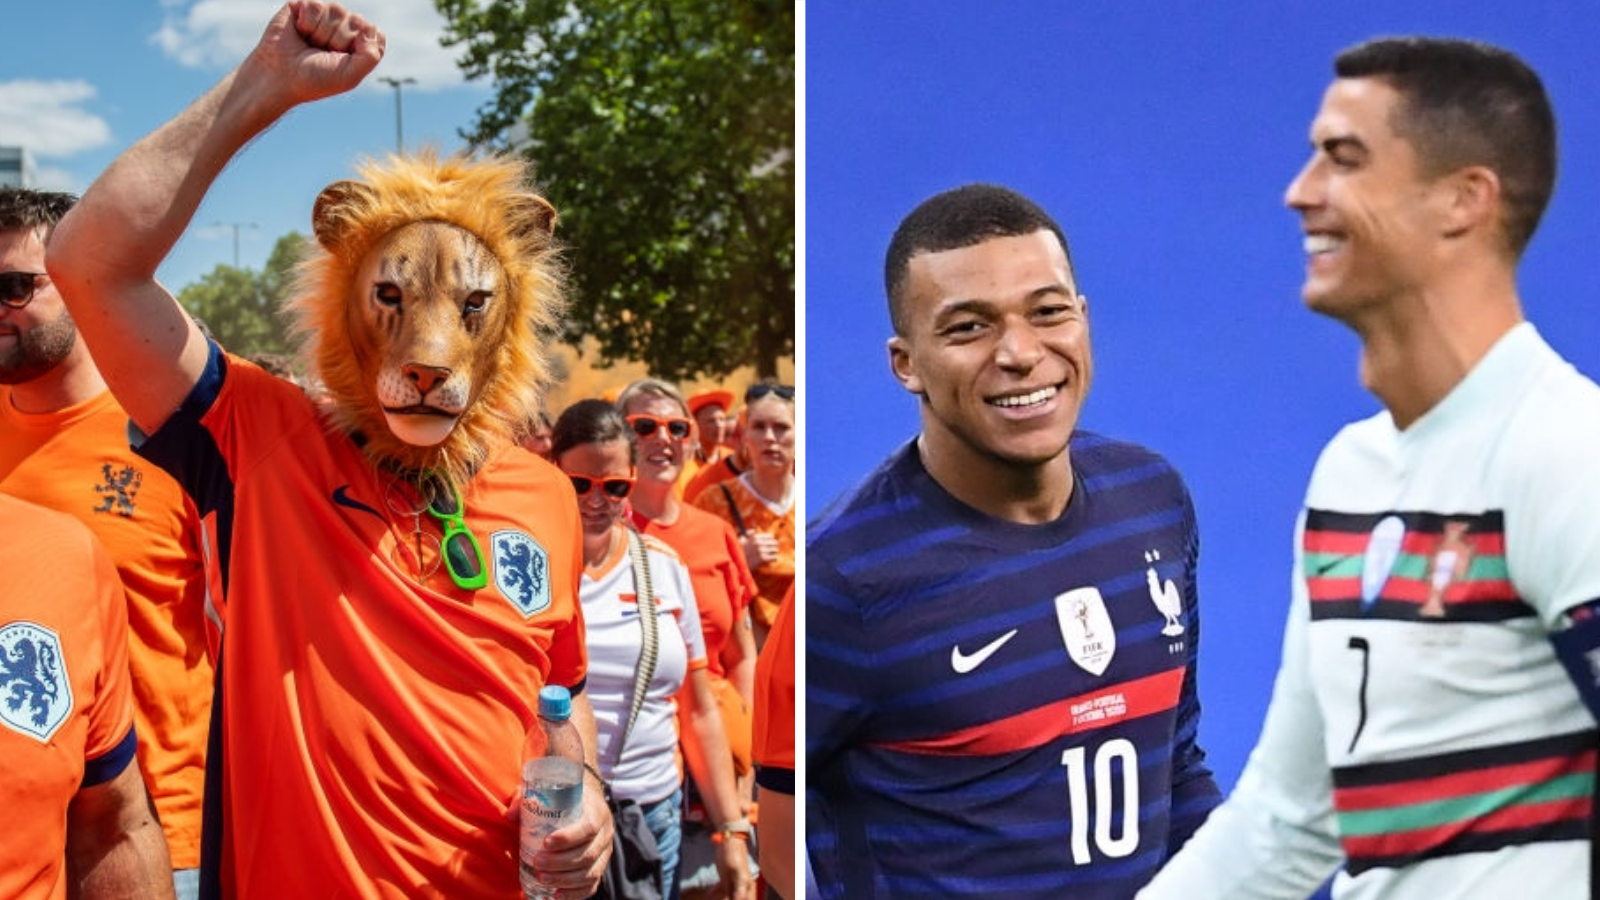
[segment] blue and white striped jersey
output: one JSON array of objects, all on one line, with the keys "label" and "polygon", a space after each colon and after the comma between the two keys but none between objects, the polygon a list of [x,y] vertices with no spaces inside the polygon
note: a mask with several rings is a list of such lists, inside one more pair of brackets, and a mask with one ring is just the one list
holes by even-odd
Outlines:
[{"label": "blue and white striped jersey", "polygon": [[809,525],[806,552],[807,843],[824,900],[897,897],[1130,898],[1198,826],[1220,797],[1196,738],[1199,713],[1195,676],[1199,630],[1196,579],[1198,537],[1192,503],[1179,476],[1164,459],[1140,447],[1079,431],[1070,443],[1075,490],[1062,517],[1035,527],[993,519],[956,501],[929,477],[911,441]]}]

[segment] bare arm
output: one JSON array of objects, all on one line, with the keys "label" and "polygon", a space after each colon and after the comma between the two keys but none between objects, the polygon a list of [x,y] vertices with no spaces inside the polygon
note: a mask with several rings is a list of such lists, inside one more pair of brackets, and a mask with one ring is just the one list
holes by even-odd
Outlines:
[{"label": "bare arm", "polygon": [[749,611],[745,610],[736,617],[728,639],[724,644],[720,659],[727,678],[748,705],[753,705],[755,671],[757,655]]},{"label": "bare arm", "polygon": [[101,898],[128,898],[132,900],[166,900],[175,896],[168,847],[137,764],[130,762],[118,776],[104,783],[80,789],[69,806],[66,860],[69,879],[69,896],[77,900],[97,900]]},{"label": "bare arm", "polygon": [[[724,643],[720,658],[727,678],[748,708],[753,708],[754,686],[757,655],[749,611],[745,610],[736,616],[728,638]],[[736,779],[736,788],[742,804],[754,800],[754,766],[745,775]]]},{"label": "bare arm", "polygon": [[[704,668],[690,670],[685,686],[678,695],[678,701],[685,704],[689,727],[682,736],[686,763],[698,787],[714,825],[718,826],[744,818],[744,809],[735,784],[731,754],[707,673]],[[722,884],[728,886],[729,900],[753,900],[754,891],[748,868],[748,844],[742,839],[729,837],[716,846],[716,862]]]},{"label": "bare arm", "polygon": [[196,326],[155,277],[156,269],[183,233],[217,175],[246,144],[296,105],[351,90],[372,70],[383,56],[384,36],[366,20],[320,0],[291,0],[270,20],[255,50],[232,72],[173,119],[129,148],[96,180],[51,236],[46,265],[114,395],[142,430],[152,433],[177,409],[203,371],[208,349]]}]

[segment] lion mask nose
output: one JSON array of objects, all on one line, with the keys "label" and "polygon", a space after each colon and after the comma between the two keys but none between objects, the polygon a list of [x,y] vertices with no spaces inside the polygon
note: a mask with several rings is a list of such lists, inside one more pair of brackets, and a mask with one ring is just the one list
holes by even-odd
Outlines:
[{"label": "lion mask nose", "polygon": [[450,376],[451,370],[447,368],[410,363],[402,367],[403,374],[417,389],[424,397]]}]

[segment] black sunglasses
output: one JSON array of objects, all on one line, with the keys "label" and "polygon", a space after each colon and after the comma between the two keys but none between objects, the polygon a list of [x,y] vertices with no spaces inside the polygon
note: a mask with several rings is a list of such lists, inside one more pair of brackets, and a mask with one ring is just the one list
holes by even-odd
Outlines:
[{"label": "black sunglasses", "polygon": [[636,414],[625,417],[633,432],[640,437],[648,437],[656,433],[659,428],[665,427],[671,437],[680,440],[688,437],[691,433],[692,423],[689,419],[680,417],[664,418],[643,414]]},{"label": "black sunglasses", "polygon": [[794,385],[788,385],[764,383],[758,383],[749,386],[745,394],[745,403],[749,403],[767,396],[772,393],[785,400],[790,401],[794,399],[796,392]]},{"label": "black sunglasses", "polygon": [[614,500],[622,500],[629,496],[636,480],[631,477],[616,476],[603,478],[596,478],[592,476],[566,473],[580,499],[586,497],[598,486],[606,496]]},{"label": "black sunglasses", "polygon": [[19,271],[0,272],[0,303],[14,309],[21,309],[28,305],[35,296],[39,278],[45,278],[45,273],[34,273]]}]

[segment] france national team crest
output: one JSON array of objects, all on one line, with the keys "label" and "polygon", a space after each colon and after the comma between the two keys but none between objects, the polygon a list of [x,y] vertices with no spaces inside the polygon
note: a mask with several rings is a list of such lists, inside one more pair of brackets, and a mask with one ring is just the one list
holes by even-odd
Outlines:
[{"label": "france national team crest", "polygon": [[1058,623],[1067,651],[1074,662],[1087,671],[1097,676],[1104,673],[1116,650],[1116,635],[1103,598],[1097,588],[1091,586],[1075,589],[1058,595],[1055,600]]},{"label": "france national team crest", "polygon": [[526,618],[543,610],[551,604],[548,556],[544,548],[522,531],[505,530],[492,533],[490,541],[494,560],[495,586]]},{"label": "france national team crest", "polygon": [[1183,634],[1185,630],[1180,620],[1183,612],[1182,597],[1173,579],[1161,580],[1154,566],[1160,559],[1159,551],[1153,549],[1145,553],[1145,559],[1148,565],[1146,572],[1147,584],[1151,600],[1164,617],[1164,623],[1161,633],[1169,637],[1175,637]]},{"label": "france national team crest", "polygon": [[58,636],[51,630],[31,622],[19,621],[0,628],[0,721],[13,730],[46,743],[66,720],[73,707],[73,698]]}]

